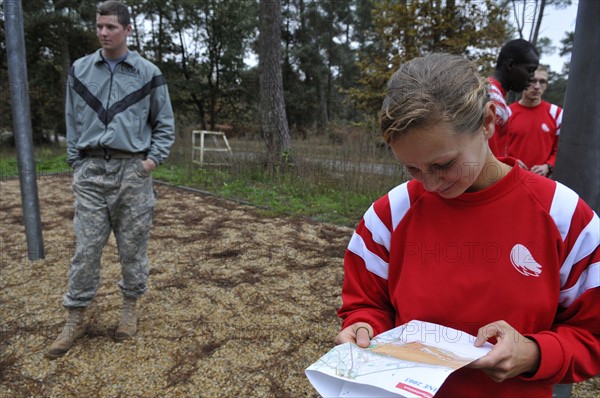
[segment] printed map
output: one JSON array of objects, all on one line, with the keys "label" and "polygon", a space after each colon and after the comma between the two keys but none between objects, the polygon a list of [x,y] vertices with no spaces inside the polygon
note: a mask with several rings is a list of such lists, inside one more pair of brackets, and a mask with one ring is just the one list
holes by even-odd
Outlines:
[{"label": "printed map", "polygon": [[435,324],[419,321],[413,321],[374,337],[369,348],[362,348],[350,343],[339,345],[331,350],[306,370],[307,376],[317,391],[324,397],[390,396],[390,392],[400,397],[433,397],[447,377],[455,370],[485,355],[491,348],[490,343],[481,348],[473,347],[474,337],[458,330]]}]

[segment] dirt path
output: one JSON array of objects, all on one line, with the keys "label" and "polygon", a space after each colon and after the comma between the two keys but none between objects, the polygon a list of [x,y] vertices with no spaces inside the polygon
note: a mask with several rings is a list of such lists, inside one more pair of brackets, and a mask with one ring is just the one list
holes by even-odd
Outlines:
[{"label": "dirt path", "polygon": [[65,288],[67,268],[73,245],[72,227],[73,203],[69,177],[42,177],[38,182],[46,253],[46,260],[32,262],[27,259],[18,180],[0,181],[0,314],[0,397],[15,396],[192,397],[281,397],[316,396],[303,373],[304,369],[330,348],[339,327],[335,312],[340,303],[342,275],[342,258],[351,229],[290,218],[264,218],[254,208],[157,184],[159,196],[149,251],[151,262],[150,288],[142,303],[143,312],[138,337],[119,345],[112,338],[118,319],[120,294],[116,285],[119,275],[114,237],[110,239],[103,256],[100,290],[89,314],[89,332],[65,357],[52,362],[43,358],[43,349],[59,334],[64,318],[60,299]]}]

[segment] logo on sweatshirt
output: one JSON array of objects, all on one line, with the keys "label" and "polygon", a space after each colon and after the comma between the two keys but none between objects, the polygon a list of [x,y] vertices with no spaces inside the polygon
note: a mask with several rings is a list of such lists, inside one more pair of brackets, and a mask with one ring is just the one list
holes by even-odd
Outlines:
[{"label": "logo on sweatshirt", "polygon": [[524,245],[520,244],[516,244],[511,250],[510,257],[511,262],[514,267],[517,271],[523,275],[528,276],[533,276],[537,277],[541,274],[542,270],[542,266],[536,262],[531,253]]},{"label": "logo on sweatshirt", "polygon": [[126,74],[138,76],[140,75],[140,71],[136,68],[130,65],[123,63],[121,65],[121,71]]},{"label": "logo on sweatshirt", "polygon": [[541,128],[544,132],[549,133],[550,131],[550,129],[546,123],[542,123]]}]

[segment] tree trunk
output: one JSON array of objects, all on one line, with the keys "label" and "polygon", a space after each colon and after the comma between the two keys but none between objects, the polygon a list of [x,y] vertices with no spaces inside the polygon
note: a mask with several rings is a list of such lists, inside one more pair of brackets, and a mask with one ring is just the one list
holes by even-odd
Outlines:
[{"label": "tree trunk", "polygon": [[[60,50],[61,62],[60,75],[61,87],[64,88],[60,91],[61,95],[62,103],[64,104],[66,100],[66,95],[67,79],[70,68],[70,55],[69,48],[67,40],[62,40],[60,46],[61,46]],[[60,142],[58,137],[59,133],[58,129],[55,129],[54,139],[54,143],[57,144]],[[60,132],[66,137],[66,124],[61,124]]]},{"label": "tree trunk", "polygon": [[[140,37],[138,27],[136,20],[136,18],[132,18],[133,38],[134,39],[136,48],[138,52],[142,53],[142,49],[140,41]],[[135,6],[131,6],[132,10],[132,15],[138,15],[138,8]]]},{"label": "tree trunk", "polygon": [[159,12],[158,25],[158,46],[156,50],[156,54],[155,54],[157,63],[158,62],[162,62],[163,60],[163,46],[164,38],[163,40],[164,34],[163,12],[159,7],[158,12]]},{"label": "tree trunk", "polygon": [[266,144],[269,163],[272,165],[276,163],[289,161],[291,149],[291,142],[285,109],[282,74],[280,59],[281,33],[281,0],[260,0],[259,7],[259,43],[260,47],[259,54],[259,73],[262,134]]},{"label": "tree trunk", "polygon": [[540,9],[538,14],[536,23],[532,36],[531,43],[535,46],[536,46],[543,17],[545,8],[546,0],[541,0]]},{"label": "tree trunk", "polygon": [[[182,71],[186,81],[191,81],[191,77],[187,68],[187,53],[184,44],[180,18],[179,13],[177,8],[175,8],[175,14],[178,27],[177,31],[179,39],[181,55],[181,65]],[[197,108],[198,108],[200,125],[202,130],[206,130],[207,128],[204,109],[204,104],[202,100],[198,97],[194,91],[192,91],[191,94],[192,99]]]},{"label": "tree trunk", "polygon": [[600,46],[600,39],[597,22],[600,18],[600,2],[594,1],[580,1],[578,5],[576,24],[569,76],[565,98],[563,120],[559,142],[556,163],[556,170],[553,177],[572,189],[598,213],[600,213],[600,160],[600,115],[599,111],[600,95],[600,75],[598,71],[600,67],[600,54],[597,50]]},{"label": "tree trunk", "polygon": [[327,87],[325,74],[326,73],[322,72],[318,79],[319,97],[321,116],[319,119],[319,124],[321,128],[325,129],[327,126],[329,121],[328,114],[327,88]]},{"label": "tree trunk", "polygon": [[513,10],[513,14],[520,40],[521,39],[523,39],[523,30],[525,17],[524,13],[525,7],[525,2],[523,2],[524,4],[522,9],[521,10],[522,15],[520,16],[519,17],[518,12],[519,6],[516,4],[520,4],[518,0],[512,0],[513,5],[512,10]]},{"label": "tree trunk", "polygon": [[[600,115],[599,111],[600,95],[600,73],[600,56],[597,50],[600,46],[600,36],[597,22],[600,18],[600,1],[580,1],[578,6],[569,76],[564,104],[564,111],[556,162],[556,170],[552,177],[574,190],[596,213],[600,214],[600,149]],[[573,384],[558,384],[553,387],[553,398],[570,398]]]}]

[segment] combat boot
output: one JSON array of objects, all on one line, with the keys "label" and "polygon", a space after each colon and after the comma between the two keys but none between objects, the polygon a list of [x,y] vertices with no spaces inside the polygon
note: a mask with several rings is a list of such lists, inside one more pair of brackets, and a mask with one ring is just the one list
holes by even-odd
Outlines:
[{"label": "combat boot", "polygon": [[84,317],[85,307],[79,307],[77,308],[71,308],[68,310],[68,314],[66,322],[60,334],[44,354],[47,359],[55,359],[64,355],[73,346],[74,342],[85,334],[85,330]]},{"label": "combat boot", "polygon": [[132,337],[137,333],[137,329],[138,315],[136,308],[137,299],[129,297],[124,296],[123,301],[123,305],[120,319],[118,327],[115,336],[115,340],[119,342]]}]

